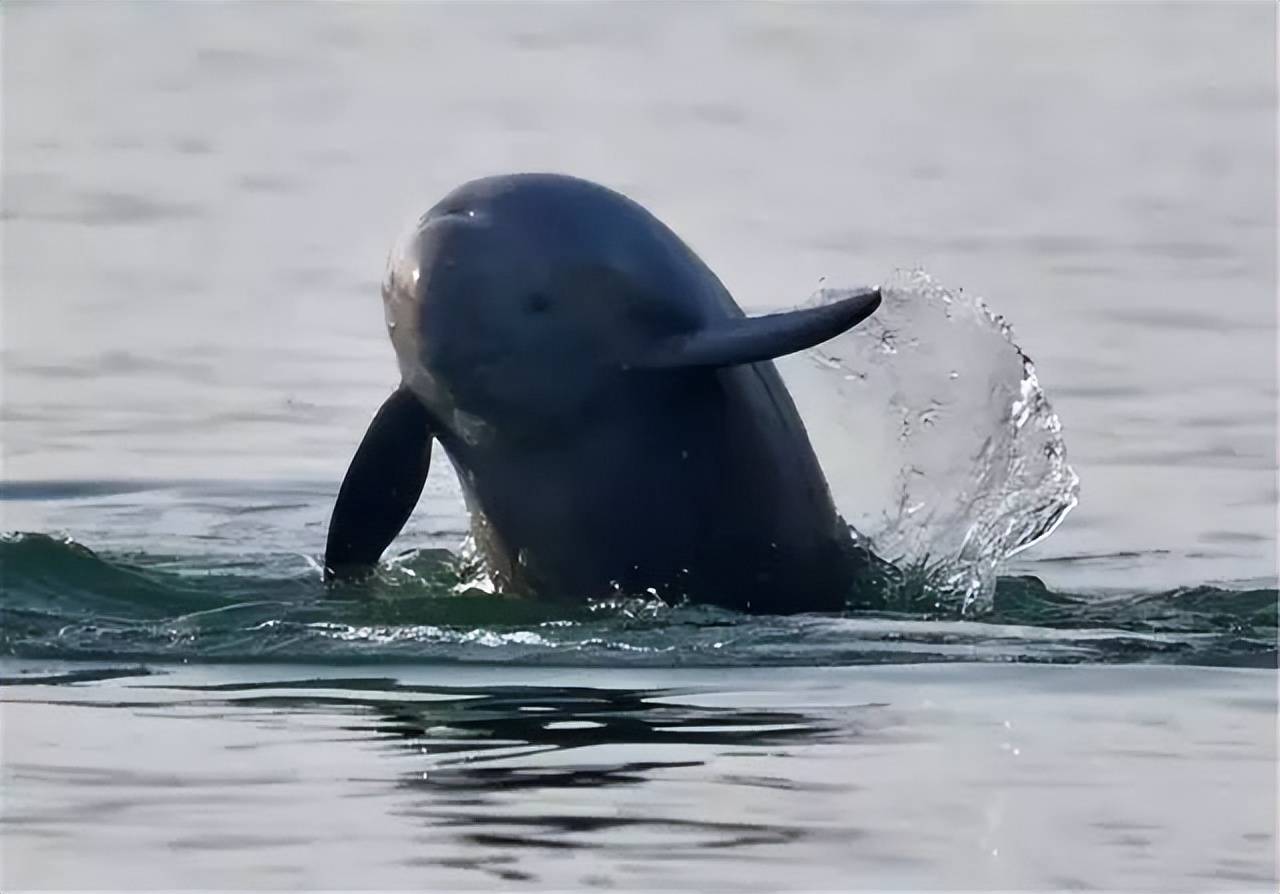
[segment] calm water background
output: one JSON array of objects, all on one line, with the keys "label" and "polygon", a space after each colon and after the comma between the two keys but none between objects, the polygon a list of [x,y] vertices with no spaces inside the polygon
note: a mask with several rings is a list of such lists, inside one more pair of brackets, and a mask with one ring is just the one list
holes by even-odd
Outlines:
[{"label": "calm water background", "polygon": [[[3,529],[64,534],[101,553],[184,576],[284,574],[320,551],[332,494],[369,416],[396,380],[377,295],[386,250],[401,227],[463,179],[508,170],[566,170],[628,192],[675,228],[753,311],[799,303],[820,283],[878,283],[898,267],[924,266],[945,284],[981,293],[1012,322],[1062,420],[1082,502],[1057,533],[1011,566],[1065,592],[1117,599],[1211,583],[1235,591],[1276,587],[1276,17],[1272,4],[741,5],[7,4],[3,12]],[[922,666],[713,670],[607,667],[570,671],[525,664],[527,641],[454,641],[463,664],[350,668],[332,685],[328,666],[154,666],[141,678],[13,650],[5,665],[3,887],[270,887],[528,886],[1275,889],[1275,671],[1189,667]],[[403,540],[409,546],[454,546],[463,525],[441,465]],[[936,636],[941,648],[976,649],[963,626]],[[57,593],[69,587],[69,554],[50,554]],[[814,664],[856,664],[855,653],[826,650]],[[768,629],[759,635],[796,643],[805,631]],[[824,642],[866,631],[824,626]]]}]

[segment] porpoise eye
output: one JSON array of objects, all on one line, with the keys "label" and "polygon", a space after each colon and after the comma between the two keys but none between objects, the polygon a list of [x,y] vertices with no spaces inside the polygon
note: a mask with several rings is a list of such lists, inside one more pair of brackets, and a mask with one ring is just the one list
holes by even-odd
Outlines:
[{"label": "porpoise eye", "polygon": [[525,306],[529,313],[538,314],[546,313],[551,307],[551,298],[543,292],[535,292],[526,296],[525,301]]}]

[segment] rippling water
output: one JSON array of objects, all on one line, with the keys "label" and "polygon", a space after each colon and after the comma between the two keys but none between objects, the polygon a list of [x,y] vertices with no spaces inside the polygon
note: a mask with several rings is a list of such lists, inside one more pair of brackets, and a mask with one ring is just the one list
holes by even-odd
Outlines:
[{"label": "rippling water", "polygon": [[[1276,173],[1275,9],[1270,5],[707,5],[660,11],[654,6],[21,4],[4,5],[2,629],[4,785],[1,887],[714,887],[1274,890],[1276,874]],[[1054,408],[1080,485],[1079,504],[1052,535],[982,577],[971,612],[912,591],[835,616],[768,618],[626,600],[568,612],[472,592],[452,557],[465,525],[443,462],[387,567],[362,590],[325,591],[315,566],[335,488],[370,415],[396,379],[377,299],[383,256],[400,227],[465,178],[514,169],[564,170],[623,189],[676,228],[752,311],[797,304],[820,287],[890,281],[897,269],[925,268],[949,289],[980,295],[1010,322]],[[904,555],[957,551],[947,524],[905,525],[874,497],[906,467],[944,468],[947,439],[910,442],[901,466],[863,475],[875,409],[919,408],[921,379],[862,411],[829,373],[788,372],[846,515]],[[911,316],[925,366],[955,350],[968,373],[981,357]]]},{"label": "rippling water", "polygon": [[1274,679],[1255,672],[1174,668],[1011,668],[980,665],[709,671],[594,669],[588,677],[569,669],[391,665],[361,674],[326,667],[186,667],[157,674],[80,664],[6,684],[6,877],[60,887],[401,888],[591,887],[777,890],[936,889],[950,882],[977,889],[1264,890],[1272,877],[1274,804],[1263,782],[1274,774]]}]

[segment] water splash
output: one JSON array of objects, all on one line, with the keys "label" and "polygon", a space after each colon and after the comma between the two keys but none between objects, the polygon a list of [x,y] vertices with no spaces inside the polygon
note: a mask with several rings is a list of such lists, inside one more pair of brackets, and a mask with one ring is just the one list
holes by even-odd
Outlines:
[{"label": "water splash", "polygon": [[[899,271],[882,289],[883,303],[873,318],[836,338],[780,365],[807,426],[842,513],[873,550],[905,571],[898,603],[968,613],[990,609],[1000,562],[1049,535],[1077,502],[1078,478],[1067,462],[1060,423],[1039,384],[1032,360],[1015,344],[1009,324],[978,298],[942,287],[923,271]],[[846,290],[822,289],[809,302],[823,305],[846,296]]]}]

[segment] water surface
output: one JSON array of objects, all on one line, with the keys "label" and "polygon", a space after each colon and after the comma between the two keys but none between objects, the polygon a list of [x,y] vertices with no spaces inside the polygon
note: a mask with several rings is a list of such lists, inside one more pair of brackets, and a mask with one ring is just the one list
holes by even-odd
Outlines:
[{"label": "water surface", "polygon": [[[1276,321],[1275,12],[1271,4],[725,5],[334,5],[13,4],[3,7],[3,500],[3,591],[3,887],[384,887],[1275,890]],[[917,603],[782,620],[625,603],[574,613],[458,594],[439,551],[456,548],[465,527],[443,462],[397,547],[407,551],[362,598],[325,593],[315,569],[334,492],[361,432],[397,377],[377,298],[385,253],[400,228],[460,181],[497,171],[568,171],[624,190],[671,224],[752,311],[796,305],[820,286],[884,282],[899,268],[924,267],[949,287],[980,294],[1011,322],[1060,418],[1081,501],[1054,535],[1007,563],[990,609],[968,620]]]}]

